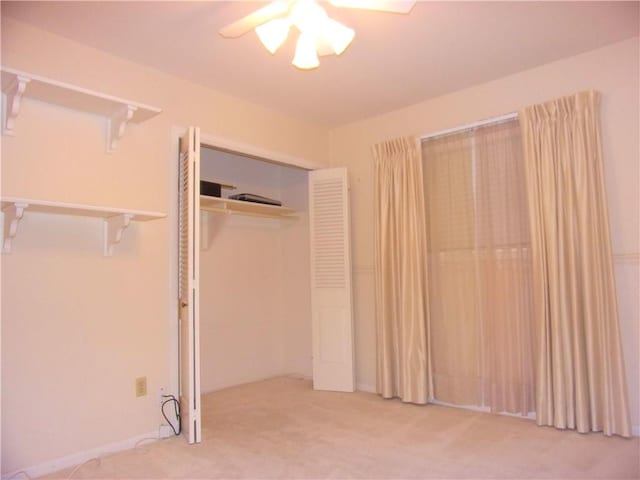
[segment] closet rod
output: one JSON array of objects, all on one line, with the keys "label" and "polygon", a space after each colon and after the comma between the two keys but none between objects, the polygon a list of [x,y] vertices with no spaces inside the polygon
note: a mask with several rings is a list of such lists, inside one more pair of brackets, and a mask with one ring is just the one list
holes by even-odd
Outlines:
[{"label": "closet rod", "polygon": [[422,135],[418,138],[422,141],[435,138],[474,129],[482,126],[495,124],[515,119],[519,116],[517,112],[511,112],[503,115],[485,119],[472,123],[448,129]]}]

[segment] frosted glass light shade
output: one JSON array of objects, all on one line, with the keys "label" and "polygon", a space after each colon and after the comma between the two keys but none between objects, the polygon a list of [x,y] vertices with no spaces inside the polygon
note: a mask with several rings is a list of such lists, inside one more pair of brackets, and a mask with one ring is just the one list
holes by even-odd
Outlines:
[{"label": "frosted glass light shade", "polygon": [[255,28],[257,34],[265,48],[272,54],[274,54],[287,38],[291,24],[291,22],[285,18],[283,19],[273,19]]},{"label": "frosted glass light shade", "polygon": [[325,10],[313,0],[298,0],[293,7],[289,17],[292,23],[302,32],[316,34],[321,31],[328,16]]},{"label": "frosted glass light shade", "polygon": [[293,65],[300,69],[312,69],[319,66],[318,55],[342,54],[351,43],[355,35],[354,30],[330,18],[324,9],[314,0],[295,0],[292,4],[289,15],[285,18],[278,18],[270,20],[254,29],[264,47],[273,55],[285,42],[292,26],[296,27],[300,32],[293,61]]},{"label": "frosted glass light shade", "polygon": [[334,20],[329,18],[326,21],[323,27],[323,36],[329,43],[333,49],[336,55],[340,55],[350,44],[355,36],[355,32],[353,29],[349,28]]},{"label": "frosted glass light shade", "polygon": [[315,46],[315,38],[309,34],[301,33],[298,39],[294,58],[292,64],[296,67],[302,69],[311,69],[316,68],[320,65]]}]

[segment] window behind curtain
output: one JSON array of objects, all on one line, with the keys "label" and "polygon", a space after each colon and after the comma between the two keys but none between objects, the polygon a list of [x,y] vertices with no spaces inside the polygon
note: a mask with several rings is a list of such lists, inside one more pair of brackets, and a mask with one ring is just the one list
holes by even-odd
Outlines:
[{"label": "window behind curtain", "polygon": [[454,404],[486,407],[493,411],[525,414],[534,411],[533,328],[532,322],[530,246],[527,201],[519,123],[515,120],[423,141],[423,156],[428,238],[429,300],[434,378],[434,393],[436,400]]}]

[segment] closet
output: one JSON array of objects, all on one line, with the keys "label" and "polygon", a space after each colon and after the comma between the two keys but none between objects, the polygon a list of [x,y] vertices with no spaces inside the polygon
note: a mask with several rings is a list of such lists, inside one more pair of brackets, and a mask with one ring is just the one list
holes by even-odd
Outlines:
[{"label": "closet", "polygon": [[[231,386],[280,375],[293,374],[313,378],[315,389],[354,391],[354,375],[349,236],[348,193],[345,169],[307,170],[293,165],[232,151],[201,141],[198,128],[190,128],[180,141],[180,223],[179,227],[180,369],[180,398],[183,428],[191,443],[200,442],[200,394]],[[229,194],[250,193],[280,201],[281,207],[228,199]],[[200,180],[233,186],[234,190],[222,188],[220,197],[199,195]]]},{"label": "closet", "polygon": [[200,214],[200,307],[201,389],[203,393],[238,384],[283,374],[297,373],[311,377],[311,336],[310,311],[307,172],[299,168],[276,165],[203,146],[201,150],[201,180],[232,184],[235,190],[222,190],[222,195],[249,192],[275,199],[294,212],[280,217],[277,207],[263,213],[259,206],[239,201],[232,209],[247,206],[246,210],[235,211],[217,207],[209,210],[212,198],[202,198]]}]

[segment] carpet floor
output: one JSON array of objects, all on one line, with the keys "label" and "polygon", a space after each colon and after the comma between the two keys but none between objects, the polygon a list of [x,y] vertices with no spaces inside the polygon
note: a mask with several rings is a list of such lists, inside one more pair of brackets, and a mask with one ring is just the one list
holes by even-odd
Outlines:
[{"label": "carpet floor", "polygon": [[177,437],[145,444],[135,449],[115,454],[46,477],[49,478],[113,478],[318,479],[481,479],[598,479],[640,479],[640,443],[638,438],[629,439],[593,434],[586,435],[538,426],[530,420],[432,405],[418,406],[381,398],[377,395],[359,392],[354,394],[313,391],[309,381],[282,377],[221,390],[203,396],[203,442],[189,447],[182,438]]}]

